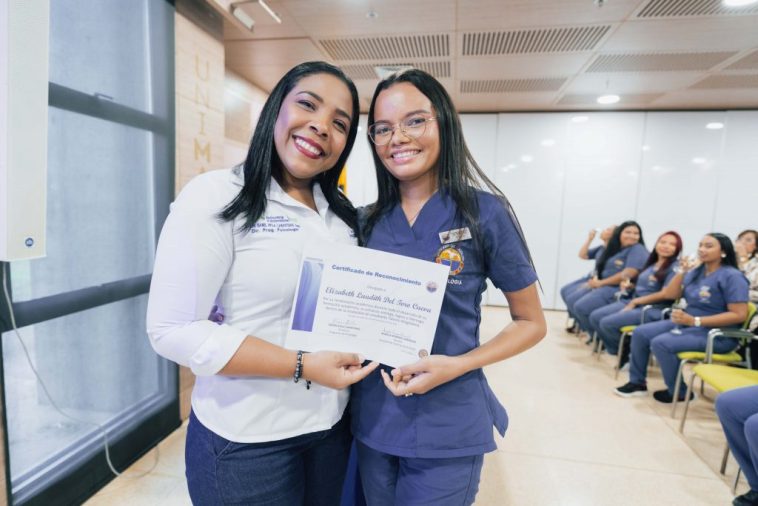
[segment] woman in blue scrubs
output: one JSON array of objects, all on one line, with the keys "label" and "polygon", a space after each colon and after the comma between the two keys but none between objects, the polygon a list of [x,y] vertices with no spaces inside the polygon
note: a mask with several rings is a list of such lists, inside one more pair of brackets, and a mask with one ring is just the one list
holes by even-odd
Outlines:
[{"label": "woman in blue scrubs", "polygon": [[716,410],[728,442],[729,448],[737,461],[750,487],[749,491],[735,498],[732,503],[735,506],[755,506],[758,502],[758,385],[730,390],[719,395],[715,404]]},{"label": "woman in blue scrubs", "polygon": [[[463,139],[459,118],[444,87],[430,75],[415,69],[388,77],[377,86],[368,114],[369,130],[378,181],[378,201],[369,208],[363,235],[367,247],[449,265],[449,277],[431,354],[412,364],[392,370],[385,367],[354,386],[352,393],[353,434],[356,439],[361,478],[368,505],[471,505],[477,492],[484,453],[496,450],[492,426],[503,436],[508,417],[487,383],[481,367],[512,357],[535,345],[547,331],[537,291],[537,277],[517,221],[506,199],[475,163]],[[514,321],[482,345],[479,338],[480,304],[487,277],[504,292]]]},{"label": "woman in blue scrubs", "polygon": [[645,264],[634,285],[621,283],[620,289],[625,290],[634,289],[631,300],[621,300],[599,308],[590,313],[590,324],[596,330],[608,353],[617,354],[620,337],[620,328],[629,325],[635,325],[640,324],[643,313],[643,307],[648,304],[654,305],[646,310],[644,316],[646,321],[656,321],[661,319],[661,310],[672,301],[664,298],[663,288],[672,280],[675,274],[675,267],[682,249],[682,240],[678,233],[669,230],[659,237],[653,250]]},{"label": "woman in blue scrubs", "polygon": [[[586,260],[590,259],[595,260],[595,265],[593,271],[584,276],[565,285],[560,290],[560,296],[568,308],[569,300],[576,301],[591,288],[587,287],[587,283],[596,273],[597,264],[615,228],[615,224],[601,231],[600,238],[603,244],[592,248],[589,247],[598,232],[594,229],[590,231],[587,238],[580,248],[578,255],[581,259]],[[571,324],[568,328],[569,331],[575,324]],[[574,315],[569,315],[572,319]]]},{"label": "woman in blue scrubs", "polygon": [[[708,331],[712,328],[739,327],[747,317],[748,281],[738,269],[734,247],[728,237],[719,233],[712,233],[703,237],[698,248],[698,255],[701,265],[685,275],[678,274],[665,289],[667,298],[674,299],[682,297],[687,301],[687,309],[674,309],[670,320],[663,320],[638,326],[633,333],[631,346],[630,377],[629,382],[614,391],[624,397],[647,394],[646,379],[647,366],[650,350],[654,353],[660,365],[667,388],[654,392],[654,398],[661,403],[672,403],[680,363],[677,353],[684,351],[705,351]],[[713,349],[714,353],[728,353],[738,345],[735,339],[715,339]],[[685,398],[686,388],[682,383],[679,397]],[[672,332],[678,326],[681,333]]]},{"label": "woman in blue scrubs", "polygon": [[591,325],[589,318],[591,312],[614,301],[614,297],[619,288],[620,284],[624,278],[631,279],[637,276],[648,258],[649,254],[645,247],[640,226],[635,221],[626,221],[616,228],[603,253],[598,262],[597,268],[598,276],[589,280],[587,284],[591,290],[576,300],[569,302],[568,310],[577,320],[581,329],[587,331],[590,335],[595,330]]}]

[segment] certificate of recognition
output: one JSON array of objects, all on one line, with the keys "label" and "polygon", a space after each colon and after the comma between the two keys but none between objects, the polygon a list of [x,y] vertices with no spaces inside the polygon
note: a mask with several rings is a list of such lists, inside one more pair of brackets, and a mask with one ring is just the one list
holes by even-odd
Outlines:
[{"label": "certificate of recognition", "polygon": [[328,244],[314,244],[305,248],[286,343],[286,347],[308,351],[329,350],[360,353],[366,358],[394,367],[412,363],[431,352],[433,342],[449,272],[449,266],[360,247],[340,245],[338,249]]}]

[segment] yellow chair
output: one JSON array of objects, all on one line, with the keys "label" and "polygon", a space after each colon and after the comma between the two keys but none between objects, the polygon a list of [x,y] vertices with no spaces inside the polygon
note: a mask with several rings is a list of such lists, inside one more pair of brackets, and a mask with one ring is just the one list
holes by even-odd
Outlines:
[{"label": "yellow chair", "polygon": [[[618,329],[621,333],[617,356],[617,363],[615,367],[615,374],[614,379],[617,379],[621,368],[622,356],[625,343],[628,338],[630,338],[637,325],[628,325]],[[648,304],[648,305],[643,306],[642,311],[640,324],[645,323],[645,313],[653,306]]]},{"label": "yellow chair", "polygon": [[[696,377],[699,377],[703,383],[711,386],[719,393],[738,388],[758,385],[758,370],[746,369],[738,367],[716,364],[701,363],[693,368],[688,387],[688,391],[691,391]],[[691,398],[687,396],[682,419],[680,423],[679,431],[683,432],[685,422]]]},{"label": "yellow chair", "polygon": [[[711,329],[708,334],[706,347],[705,351],[686,351],[677,353],[680,363],[676,378],[675,388],[673,396],[671,417],[675,419],[679,395],[681,379],[683,379],[683,370],[687,363],[715,363],[739,365],[752,369],[752,365],[749,352],[746,352],[746,360],[743,361],[742,356],[736,351],[747,346],[757,336],[746,330],[756,311],[756,305],[748,301],[748,314],[740,329],[718,328]],[[725,354],[716,354],[712,353],[714,340],[719,338],[735,338],[740,341],[737,350]]]}]

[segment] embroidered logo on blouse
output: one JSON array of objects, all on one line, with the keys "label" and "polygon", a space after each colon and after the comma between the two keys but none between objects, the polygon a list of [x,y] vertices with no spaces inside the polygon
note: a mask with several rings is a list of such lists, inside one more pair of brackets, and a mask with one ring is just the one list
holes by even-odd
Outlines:
[{"label": "embroidered logo on blouse", "polygon": [[464,259],[462,251],[452,246],[443,246],[438,252],[435,259],[435,262],[440,264],[450,266],[450,271],[449,275],[452,276],[459,274],[464,269]]},{"label": "embroidered logo on blouse", "polygon": [[648,278],[648,282],[649,286],[655,286],[657,283],[657,279],[655,275],[656,274],[651,274]]},{"label": "embroidered logo on blouse", "polygon": [[710,302],[711,295],[710,290],[710,286],[706,285],[701,285],[700,289],[698,294],[701,302],[705,302],[706,303]]},{"label": "embroidered logo on blouse", "polygon": [[271,216],[267,215],[260,218],[253,227],[250,232],[254,234],[257,233],[285,233],[298,232],[301,228],[295,219],[283,215]]},{"label": "embroidered logo on blouse", "polygon": [[617,259],[614,261],[614,265],[617,267],[621,267],[624,265],[624,261],[621,259]]}]

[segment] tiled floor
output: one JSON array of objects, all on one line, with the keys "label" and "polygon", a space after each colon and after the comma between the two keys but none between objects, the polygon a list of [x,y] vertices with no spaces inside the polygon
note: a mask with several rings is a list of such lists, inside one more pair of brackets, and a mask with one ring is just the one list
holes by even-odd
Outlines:
[{"label": "tiled floor", "polygon": [[[627,380],[624,372],[614,381],[611,356],[602,356],[598,361],[581,340],[563,330],[565,312],[547,312],[549,334],[537,347],[520,356],[488,368],[487,375],[492,386],[509,411],[510,423],[506,438],[499,441],[499,450],[486,456],[477,505],[668,505],[726,505],[731,503],[730,483],[737,468],[731,457],[724,477],[718,471],[725,441],[710,401],[700,399],[693,404],[683,436],[678,433],[678,421],[671,420],[668,408],[648,398],[623,399],[614,395],[611,389]],[[183,476],[184,427],[161,443],[159,464],[150,474],[139,478],[117,478],[93,498],[86,505],[190,505]],[[484,308],[482,337],[494,335],[509,319],[507,308]],[[125,476],[144,472],[154,464],[154,450],[132,466]],[[650,380],[651,391],[662,386],[660,375],[654,368]],[[738,489],[740,493],[747,490],[743,480]]]}]

